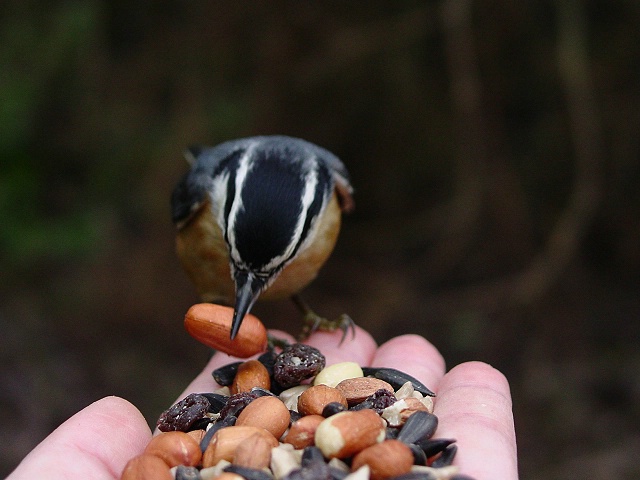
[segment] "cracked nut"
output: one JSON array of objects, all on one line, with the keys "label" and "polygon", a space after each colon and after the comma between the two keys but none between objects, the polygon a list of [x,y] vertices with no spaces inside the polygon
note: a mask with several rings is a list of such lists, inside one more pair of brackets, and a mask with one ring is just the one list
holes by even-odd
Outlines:
[{"label": "cracked nut", "polygon": [[413,397],[409,397],[404,399],[399,400],[392,405],[384,409],[381,416],[388,422],[390,426],[395,427],[404,425],[409,416],[418,411],[424,411],[430,413],[432,413],[426,405],[419,399]]},{"label": "cracked nut", "polygon": [[345,458],[351,456],[367,447],[383,441],[386,433],[386,423],[375,411],[367,409],[358,411],[346,411],[338,413],[327,418],[317,427],[315,435],[315,444],[327,458]]}]

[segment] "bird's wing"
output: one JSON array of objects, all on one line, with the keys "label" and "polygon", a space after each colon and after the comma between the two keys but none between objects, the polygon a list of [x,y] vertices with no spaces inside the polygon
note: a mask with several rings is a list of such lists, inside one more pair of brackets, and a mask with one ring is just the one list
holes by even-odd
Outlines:
[{"label": "bird's wing", "polygon": [[329,151],[317,145],[302,139],[285,136],[273,136],[269,137],[254,137],[254,139],[269,139],[280,142],[281,146],[285,146],[289,145],[295,149],[302,147],[314,155],[327,166],[333,178],[338,196],[341,208],[344,212],[348,212],[352,211],[355,205],[352,195],[353,191],[348,172],[345,166],[339,158]]},{"label": "bird's wing", "polygon": [[324,148],[311,144],[320,159],[325,162],[332,174],[342,211],[346,213],[350,212],[354,209],[355,205],[353,198],[353,190],[347,169],[339,158]]}]

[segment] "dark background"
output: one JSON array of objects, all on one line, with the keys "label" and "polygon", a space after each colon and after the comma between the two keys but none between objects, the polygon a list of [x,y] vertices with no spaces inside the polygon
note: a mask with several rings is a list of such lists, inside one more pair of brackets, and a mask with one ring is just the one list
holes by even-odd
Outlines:
[{"label": "dark background", "polygon": [[[356,212],[346,219],[336,251],[305,298],[328,317],[345,311],[380,340],[411,331],[426,336],[442,351],[450,366],[473,358],[488,362],[505,372],[512,385],[522,479],[640,478],[640,321],[640,193],[640,4],[635,0],[380,2],[31,1],[5,0],[0,7],[0,445],[0,475],[7,474],[27,452],[68,416],[102,396],[116,394],[133,401],[152,423],[207,361],[208,351],[183,332],[182,315],[197,299],[175,256],[169,208],[170,191],[187,166],[181,153],[186,144],[218,142],[247,135],[280,133],[306,138],[335,152],[349,168],[356,191]],[[288,302],[255,309],[267,325],[297,331],[297,313]]]}]

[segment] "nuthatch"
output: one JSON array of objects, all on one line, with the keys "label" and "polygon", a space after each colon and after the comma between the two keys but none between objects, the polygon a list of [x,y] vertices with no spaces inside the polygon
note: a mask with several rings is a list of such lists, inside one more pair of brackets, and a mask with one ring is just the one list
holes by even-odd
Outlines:
[{"label": "nuthatch", "polygon": [[354,324],[344,315],[340,325],[317,316],[297,297],[298,293],[312,281],[333,250],[340,229],[341,213],[350,211],[354,205],[348,173],[341,161],[329,151],[303,140],[284,136],[258,136],[225,142],[215,147],[191,147],[185,154],[191,165],[190,171],[184,175],[172,194],[172,216],[177,228],[177,251],[183,265],[203,301],[235,304],[230,338],[235,337],[245,316],[259,297],[264,299],[293,298],[306,315],[307,333],[319,327],[330,330],[340,326],[345,333]]}]

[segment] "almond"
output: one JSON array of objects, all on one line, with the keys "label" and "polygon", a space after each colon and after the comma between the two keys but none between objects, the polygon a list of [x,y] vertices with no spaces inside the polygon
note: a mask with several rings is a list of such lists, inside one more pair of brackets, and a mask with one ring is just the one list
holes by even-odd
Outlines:
[{"label": "almond", "polygon": [[386,422],[373,410],[366,409],[358,411],[344,411],[327,418],[318,426],[315,435],[315,444],[327,458],[343,458],[351,456],[367,447],[384,440],[386,432]]},{"label": "almond", "polygon": [[380,389],[384,389],[393,393],[394,391],[393,387],[388,383],[379,379],[371,377],[362,377],[358,378],[351,378],[343,380],[336,385],[336,389],[340,391],[345,397],[350,407],[351,406],[359,403]]},{"label": "almond", "polygon": [[398,476],[409,472],[413,464],[414,458],[412,453],[408,446],[397,440],[385,440],[385,441],[366,448],[354,456],[352,463],[352,472],[366,464],[370,467],[370,480],[382,480]]},{"label": "almond", "polygon": [[154,436],[145,449],[144,454],[154,455],[162,459],[170,468],[178,465],[195,466],[199,464],[202,454],[199,444],[196,440],[186,433],[178,431],[171,431]]},{"label": "almond", "polygon": [[235,425],[238,426],[250,426],[263,428],[273,435],[274,437],[279,439],[286,430],[290,422],[290,412],[284,404],[278,397],[270,396],[265,396],[257,398],[247,405],[239,415]]},{"label": "almond", "polygon": [[213,466],[223,459],[231,462],[234,458],[236,449],[241,442],[245,441],[254,434],[262,435],[274,448],[279,443],[277,439],[265,429],[253,426],[236,426],[222,428],[214,434],[202,457],[202,465],[204,468]]},{"label": "almond", "polygon": [[240,358],[246,358],[265,350],[267,343],[267,330],[257,317],[250,314],[246,315],[235,339],[230,340],[230,332],[233,315],[233,308],[208,303],[194,304],[186,313],[184,322],[185,328],[190,335],[202,343],[212,348]]},{"label": "almond", "polygon": [[338,402],[348,408],[347,399],[338,389],[321,384],[309,388],[298,397],[298,405],[297,403],[298,412],[303,415],[321,415],[326,405],[333,402]]},{"label": "almond", "polygon": [[173,476],[167,464],[160,458],[154,455],[142,454],[131,459],[126,465],[121,476],[121,480],[173,480]]},{"label": "almond", "polygon": [[307,415],[294,422],[287,433],[283,440],[284,443],[291,444],[296,449],[302,449],[308,446],[314,445],[315,437],[315,433],[320,423],[326,419],[320,415]]},{"label": "almond", "polygon": [[271,385],[270,376],[268,371],[264,365],[258,360],[250,360],[240,364],[231,386],[230,389],[231,394],[235,394],[241,392],[249,392],[252,388],[257,387],[269,390]]}]

